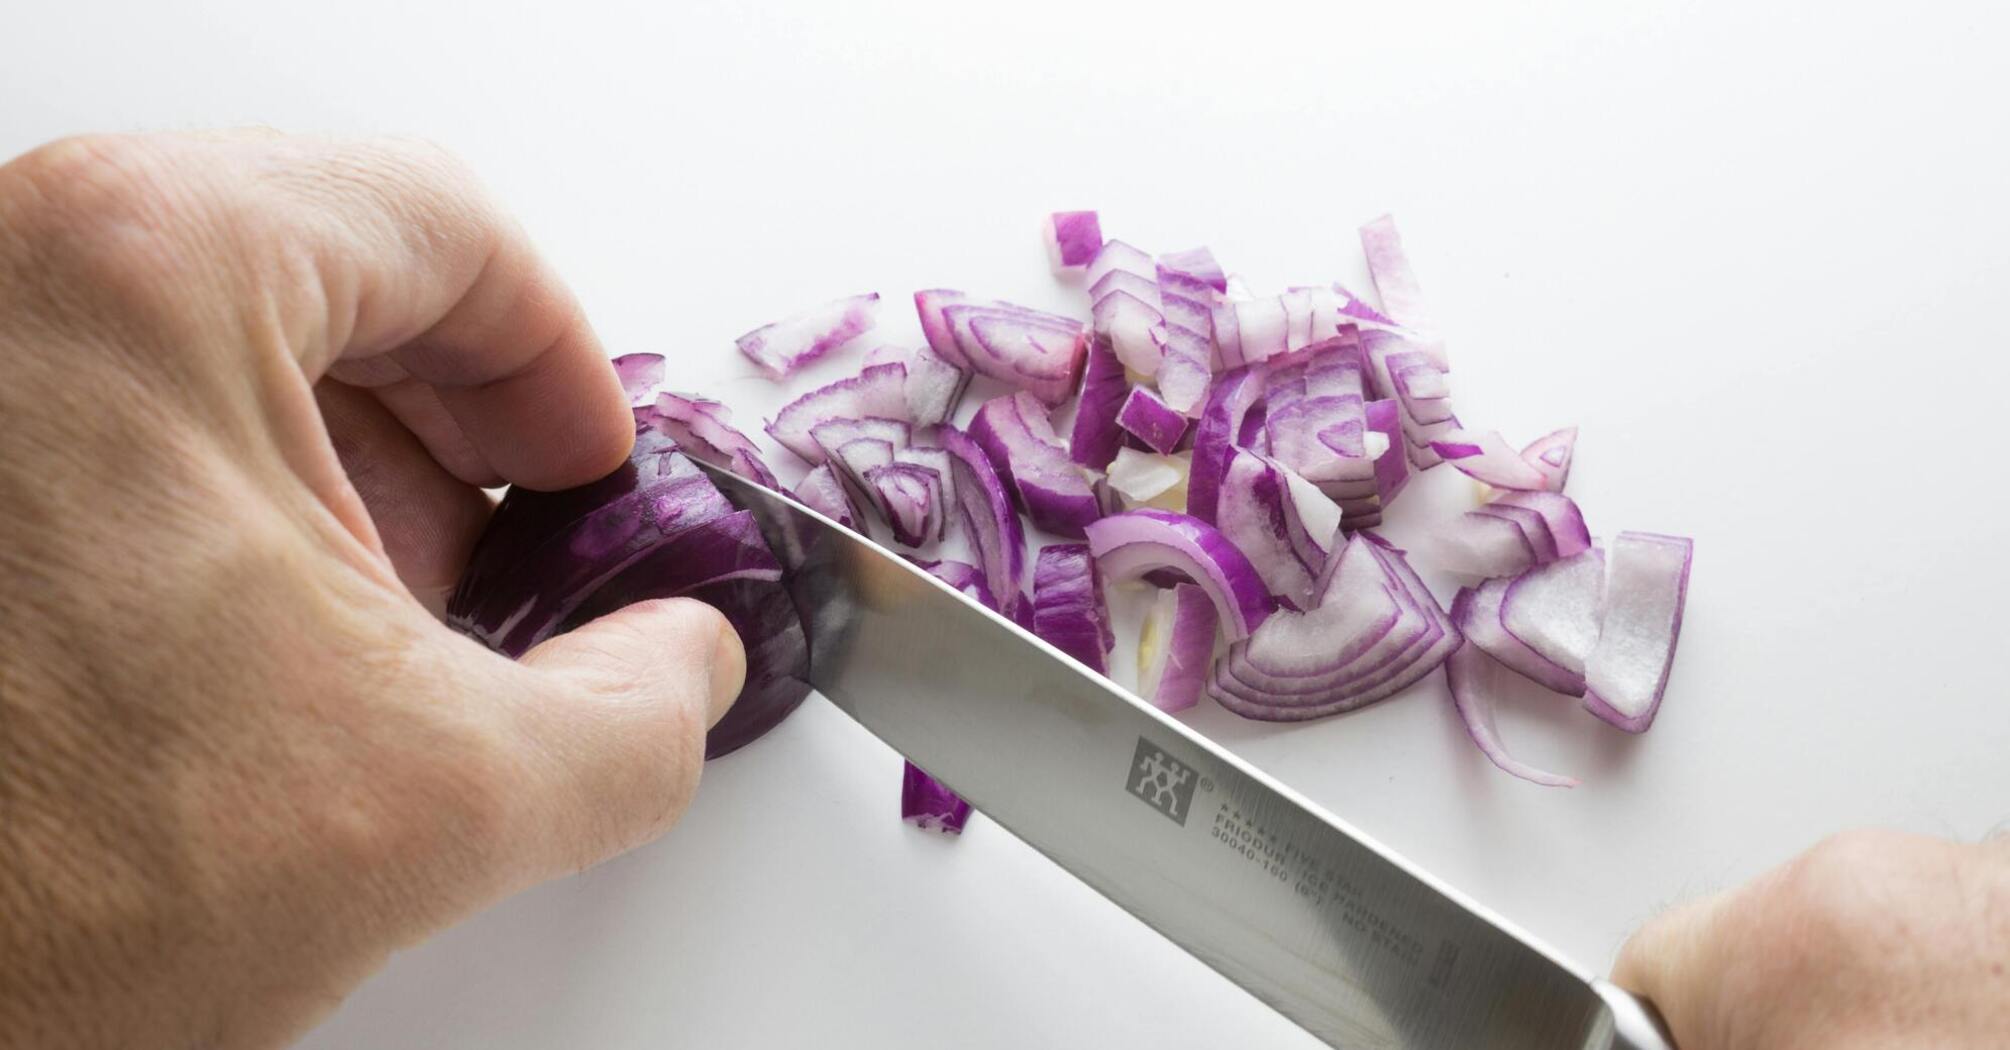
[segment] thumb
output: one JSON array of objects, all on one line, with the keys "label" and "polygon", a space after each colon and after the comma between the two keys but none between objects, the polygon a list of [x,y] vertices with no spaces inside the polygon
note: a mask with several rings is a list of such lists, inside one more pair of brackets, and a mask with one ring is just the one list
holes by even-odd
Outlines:
[{"label": "thumb", "polygon": [[1680,1047],[1706,1047],[1714,1044],[1704,1037],[1718,1028],[1715,1015],[1720,999],[1717,983],[1724,970],[1720,958],[1723,917],[1729,898],[1721,894],[1673,908],[1646,923],[1626,942],[1613,969],[1612,982],[1654,1003]]},{"label": "thumb", "polygon": [[549,876],[577,871],[656,838],[679,819],[694,794],[702,767],[706,731],[721,719],[742,687],[747,663],[742,643],[727,620],[713,608],[692,599],[663,599],[628,606],[534,647],[517,664],[531,676],[529,700],[518,708],[533,793],[532,864]]}]

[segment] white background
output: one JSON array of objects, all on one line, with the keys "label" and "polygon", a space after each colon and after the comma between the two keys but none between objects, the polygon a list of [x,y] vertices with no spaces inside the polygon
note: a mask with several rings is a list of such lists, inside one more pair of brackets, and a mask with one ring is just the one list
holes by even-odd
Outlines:
[{"label": "white background", "polygon": [[[1075,302],[1047,277],[1033,230],[1047,210],[1100,207],[1107,231],[1156,251],[1205,243],[1260,287],[1361,276],[1354,226],[1386,209],[1396,214],[1449,339],[1461,416],[1523,440],[1567,422],[1584,427],[1572,488],[1598,531],[1637,528],[1695,535],[1698,555],[1681,653],[1661,719],[1645,738],[1625,738],[1558,701],[1530,697],[1505,711],[1502,731],[1525,758],[1584,776],[1577,791],[1544,790],[1499,775],[1463,740],[1437,684],[1349,717],[1285,728],[1240,721],[1206,704],[1187,720],[1593,968],[1606,965],[1628,929],[1665,904],[1746,878],[1841,826],[1876,823],[1973,838],[2010,819],[2010,696],[2001,680],[2009,580],[1999,408],[2010,376],[2010,152],[2001,4],[1351,4],[1170,6],[875,4],[426,5],[410,2],[41,5],[6,0],[0,16],[0,154],[72,131],[267,122],[291,129],[423,134],[468,156],[570,275],[611,349],[670,352],[686,385],[742,405],[749,424],[778,397],[731,352],[731,336],[809,303],[870,288],[887,295],[884,335],[916,341],[905,293],[940,284],[1062,309]],[[708,770],[697,807],[668,839],[593,872],[530,892],[395,960],[307,1043],[314,1048],[1305,1046],[1311,1041],[980,819],[960,843],[920,835],[895,819],[899,759],[818,700],[771,737]],[[1441,470],[1392,517],[1400,541],[1469,495]]]}]

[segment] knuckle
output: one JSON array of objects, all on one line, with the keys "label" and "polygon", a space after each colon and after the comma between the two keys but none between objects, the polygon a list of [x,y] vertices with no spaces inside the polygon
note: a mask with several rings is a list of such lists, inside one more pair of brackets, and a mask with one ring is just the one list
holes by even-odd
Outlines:
[{"label": "knuckle", "polygon": [[71,295],[103,296],[122,307],[171,304],[169,292],[187,280],[191,268],[184,257],[187,223],[204,213],[203,195],[163,138],[136,135],[86,135],[52,141],[0,168],[0,229],[9,230],[44,283],[59,284]]}]

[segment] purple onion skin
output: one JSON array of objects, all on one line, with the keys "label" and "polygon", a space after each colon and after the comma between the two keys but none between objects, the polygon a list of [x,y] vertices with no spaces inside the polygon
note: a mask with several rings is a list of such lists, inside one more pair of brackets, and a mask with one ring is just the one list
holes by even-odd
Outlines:
[{"label": "purple onion skin", "polygon": [[[740,748],[774,727],[808,695],[809,634],[786,583],[767,579],[712,580],[717,574],[692,551],[707,523],[679,519],[678,531],[638,555],[624,546],[614,574],[581,571],[579,545],[567,540],[590,515],[651,483],[671,478],[684,485],[686,471],[703,477],[664,437],[643,433],[629,461],[604,479],[573,489],[549,493],[513,488],[505,497],[478,543],[447,610],[449,624],[514,658],[523,652],[516,639],[547,637],[638,601],[684,595],[717,607],[739,633],[747,652],[747,682],[734,706],[707,736],[706,758],[718,757]],[[527,581],[533,595],[540,579],[583,576],[592,581],[583,595],[555,595],[556,622],[540,625],[512,624],[507,639],[482,624],[495,625],[520,604],[514,597]],[[732,507],[708,481],[709,496],[732,514]],[[763,542],[756,552],[778,566]]]},{"label": "purple onion skin", "polygon": [[961,835],[972,812],[970,804],[917,766],[908,761],[904,766],[902,800],[902,819],[926,830],[934,830],[950,835]]}]

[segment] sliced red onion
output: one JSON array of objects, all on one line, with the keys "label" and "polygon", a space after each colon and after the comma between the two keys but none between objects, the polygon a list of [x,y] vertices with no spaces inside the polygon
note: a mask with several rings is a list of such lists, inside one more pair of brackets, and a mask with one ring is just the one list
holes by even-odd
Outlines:
[{"label": "sliced red onion", "polygon": [[[1442,371],[1442,362],[1430,357],[1426,349],[1395,332],[1377,329],[1365,329],[1359,334],[1374,392],[1379,396],[1396,400],[1408,458],[1415,470],[1427,470],[1441,462],[1441,458],[1431,447],[1431,440],[1444,436],[1458,427],[1448,399],[1425,399],[1415,396],[1411,391],[1432,389],[1419,383],[1423,377],[1413,374],[1418,361],[1424,361]],[[1403,372],[1405,383],[1396,382],[1396,371]]]},{"label": "sliced red onion", "polygon": [[1392,216],[1386,214],[1359,228],[1359,233],[1371,276],[1386,316],[1401,325],[1419,331],[1429,331],[1432,327],[1415,275]]},{"label": "sliced red onion", "polygon": [[911,441],[912,430],[910,424],[903,420],[868,416],[856,418],[834,418],[817,424],[811,428],[811,439],[829,456],[835,456],[839,450],[853,442],[864,439],[880,443],[887,447],[887,456],[864,465],[875,465],[891,461],[892,451],[907,447]]},{"label": "sliced red onion", "polygon": [[1187,502],[1190,461],[1185,457],[1144,452],[1126,447],[1120,451],[1110,465],[1105,479],[1108,486],[1121,497],[1127,507],[1147,506],[1168,510],[1180,510]]},{"label": "sliced red onion", "polygon": [[1250,560],[1214,527],[1188,515],[1141,508],[1092,522],[1086,530],[1089,547],[1109,580],[1130,580],[1164,568],[1181,573],[1207,590],[1219,613],[1225,633],[1232,641],[1246,637],[1273,611],[1275,604]]},{"label": "sliced red onion", "polygon": [[933,475],[931,485],[934,490],[931,498],[937,506],[935,536],[937,540],[946,538],[955,505],[954,478],[949,454],[937,446],[911,446],[896,451],[894,458],[896,463],[913,465],[925,469]]},{"label": "sliced red onion", "polygon": [[1532,569],[1508,582],[1500,597],[1500,621],[1503,627],[1535,654],[1554,666],[1559,674],[1544,676],[1544,684],[1571,695],[1582,695],[1585,662],[1600,637],[1604,555],[1595,549]]},{"label": "sliced red onion", "polygon": [[762,458],[758,448],[745,434],[731,426],[731,411],[719,402],[667,392],[656,396],[654,403],[634,408],[638,427],[655,430],[671,438],[685,452],[702,461],[721,467],[766,487],[779,490],[779,483]]},{"label": "sliced red onion", "polygon": [[1160,310],[1159,291],[1156,283],[1149,275],[1150,269],[1143,274],[1126,269],[1117,268],[1109,270],[1087,290],[1092,304],[1101,302],[1113,294],[1121,292],[1145,304],[1155,311]]},{"label": "sliced red onion", "polygon": [[1174,410],[1148,388],[1140,387],[1131,391],[1119,413],[1118,421],[1122,429],[1134,435],[1153,451],[1163,454],[1170,452],[1178,446],[1187,429],[1188,419],[1183,413]]},{"label": "sliced red onion", "polygon": [[1330,566],[1316,607],[1303,613],[1282,612],[1270,618],[1246,643],[1231,645],[1227,655],[1216,662],[1209,690],[1225,707],[1246,717],[1275,721],[1298,721],[1348,711],[1394,695],[1437,668],[1461,641],[1457,630],[1400,554],[1371,533],[1355,533]]},{"label": "sliced red onion", "polygon": [[1126,272],[1136,277],[1147,287],[1154,287],[1155,261],[1150,254],[1119,240],[1109,239],[1103,245],[1089,265],[1085,277],[1091,289],[1092,301],[1095,296],[1094,290],[1111,273],[1117,271]]},{"label": "sliced red onion", "polygon": [[1129,390],[1124,367],[1117,358],[1107,336],[1097,335],[1089,348],[1069,443],[1069,457],[1075,464],[1100,471],[1112,462],[1122,444],[1122,432],[1118,420]]},{"label": "sliced red onion", "polygon": [[1214,373],[1213,348],[1208,335],[1182,327],[1169,325],[1166,329],[1162,357],[1155,377],[1159,393],[1165,404],[1173,410],[1187,416],[1197,415],[1204,400]]},{"label": "sliced red onion", "polygon": [[631,406],[648,405],[654,400],[656,390],[664,381],[666,370],[666,360],[663,355],[651,353],[632,353],[615,357],[612,362]]},{"label": "sliced red onion", "polygon": [[1190,475],[1188,513],[1205,522],[1215,522],[1219,496],[1219,485],[1235,446],[1248,444],[1241,437],[1246,420],[1252,416],[1252,409],[1263,396],[1264,376],[1261,367],[1244,367],[1220,375],[1210,390],[1195,429],[1192,466]]},{"label": "sliced red onion", "polygon": [[1544,474],[1529,464],[1496,431],[1480,432],[1453,430],[1440,437],[1431,440],[1431,449],[1462,473],[1496,488],[1519,490],[1544,490],[1548,482]]},{"label": "sliced red onion", "polygon": [[804,505],[847,527],[856,529],[859,524],[856,511],[844,486],[830,464],[826,463],[809,471],[794,490],[794,497]]},{"label": "sliced red onion", "polygon": [[1159,592],[1143,623],[1139,645],[1138,670],[1139,695],[1163,711],[1175,712],[1195,706],[1203,689],[1213,653],[1219,619],[1216,608],[1204,588],[1184,582]]},{"label": "sliced red onion", "polygon": [[955,560],[929,561],[911,559],[919,566],[950,586],[988,608],[997,611],[998,604],[987,583],[983,572],[975,566]]},{"label": "sliced red onion", "polygon": [[1590,536],[1576,503],[1559,494],[1546,492],[1515,492],[1454,519],[1439,528],[1432,537],[1434,559],[1447,571],[1479,577],[1515,576],[1538,565],[1581,554],[1591,548]]},{"label": "sliced red onion", "polygon": [[905,388],[907,377],[905,366],[895,363],[866,366],[857,376],[838,381],[805,394],[783,408],[764,429],[776,441],[812,466],[824,462],[826,454],[811,437],[811,428],[826,421],[870,417],[905,420],[910,412]]},{"label": "sliced red onion", "polygon": [[918,426],[938,425],[952,418],[970,382],[971,372],[943,360],[933,349],[925,345],[912,351],[890,346],[880,347],[868,354],[864,362],[867,366],[895,363],[906,369],[904,390],[908,406],[908,417]]},{"label": "sliced red onion", "polygon": [[1382,452],[1375,455],[1375,475],[1378,510],[1388,507],[1408,484],[1411,474],[1407,456],[1403,453],[1404,440],[1401,430],[1399,409],[1395,400],[1386,398],[1367,402],[1364,408],[1365,420],[1371,435],[1379,435]]},{"label": "sliced red onion", "polygon": [[1167,323],[1198,333],[1211,332],[1211,310],[1227,282],[1210,251],[1203,247],[1161,256],[1154,267],[1159,290],[1161,307]]},{"label": "sliced red onion", "polygon": [[1016,617],[1022,599],[1021,582],[1024,576],[1024,532],[1005,485],[996,473],[986,452],[972,439],[954,427],[943,426],[938,434],[944,449],[951,457],[952,477],[950,489],[988,589],[1001,602],[998,611],[1009,617]]},{"label": "sliced red onion", "polygon": [[1680,633],[1693,554],[1693,541],[1689,538],[1623,531],[1612,542],[1609,573],[1604,585],[1602,631],[1586,662],[1586,707],[1599,718],[1627,732],[1644,733],[1653,723],[1664,692]]},{"label": "sliced red onion", "polygon": [[1072,462],[1048,420],[1045,407],[1032,395],[1023,392],[986,401],[973,418],[968,435],[986,452],[1000,477],[1010,486],[1018,502],[1036,526],[1064,536],[1081,537],[1083,527],[1100,516],[1101,511],[1086,478]]},{"label": "sliced red onion", "polygon": [[1572,426],[1557,431],[1538,439],[1522,450],[1522,459],[1545,477],[1545,489],[1552,492],[1562,492],[1566,484],[1579,428]]},{"label": "sliced red onion", "polygon": [[1143,375],[1154,375],[1157,371],[1164,356],[1163,341],[1165,320],[1160,312],[1126,291],[1113,290],[1095,303],[1092,313],[1094,332],[1109,339],[1113,351],[1126,368]]},{"label": "sliced red onion", "polygon": [[1033,393],[1050,405],[1061,403],[1073,389],[1086,347],[1084,326],[1075,320],[998,301],[976,300],[959,291],[930,288],[913,294],[918,316],[929,346],[947,363],[986,375]]},{"label": "sliced red onion", "polygon": [[861,476],[876,497],[875,503],[891,526],[896,542],[911,547],[921,547],[939,534],[942,509],[940,476],[932,469],[912,464],[893,462],[865,469]]},{"label": "sliced red onion", "polygon": [[1043,222],[1043,240],[1046,246],[1052,269],[1057,273],[1085,269],[1101,249],[1103,241],[1097,211],[1081,211],[1054,212]]},{"label": "sliced red onion", "polygon": [[[1291,319],[1281,298],[1272,298],[1224,303],[1213,311],[1213,321],[1224,366],[1231,368],[1262,361],[1287,352]],[[1225,328],[1228,338],[1222,338]]]},{"label": "sliced red onion", "polygon": [[973,810],[970,804],[917,766],[908,761],[904,767],[901,809],[903,820],[925,830],[960,836]]},{"label": "sliced red onion", "polygon": [[707,757],[728,754],[774,726],[807,697],[808,646],[806,628],[776,562],[749,513],[734,510],[707,478],[661,433],[640,432],[628,463],[599,482],[551,494],[513,487],[505,496],[477,546],[447,608],[448,623],[505,654],[516,657],[541,640],[636,601],[687,595],[715,605],[748,643],[746,683],[732,711],[707,735]]},{"label": "sliced red onion", "polygon": [[869,293],[836,300],[748,332],[736,340],[737,347],[771,379],[784,379],[798,369],[870,329],[873,325],[878,293]]},{"label": "sliced red onion", "polygon": [[1501,616],[1501,606],[1510,581],[1506,578],[1492,578],[1472,591],[1465,604],[1454,608],[1456,625],[1468,642],[1482,649],[1500,663],[1520,675],[1553,691],[1572,696],[1581,696],[1584,691],[1583,677],[1560,666],[1529,646],[1504,626]]},{"label": "sliced red onion", "polygon": [[1045,641],[1102,675],[1108,673],[1108,654],[1115,640],[1103,598],[1101,574],[1086,544],[1055,544],[1042,548],[1036,558],[1032,604],[1033,633]]},{"label": "sliced red onion", "polygon": [[[1478,646],[1467,644],[1453,652],[1446,662],[1447,677],[1454,705],[1471,739],[1493,764],[1507,773],[1543,786],[1574,787],[1580,782],[1575,778],[1548,772],[1514,758],[1500,739],[1495,712],[1497,696],[1506,688],[1503,667]],[[1461,605],[1471,599],[1470,589],[1462,589],[1453,602],[1453,617],[1458,619]]]},{"label": "sliced red onion", "polygon": [[1315,582],[1340,531],[1342,509],[1286,467],[1254,452],[1235,450],[1222,483],[1216,525],[1251,561],[1270,592],[1299,610],[1313,606]]}]

